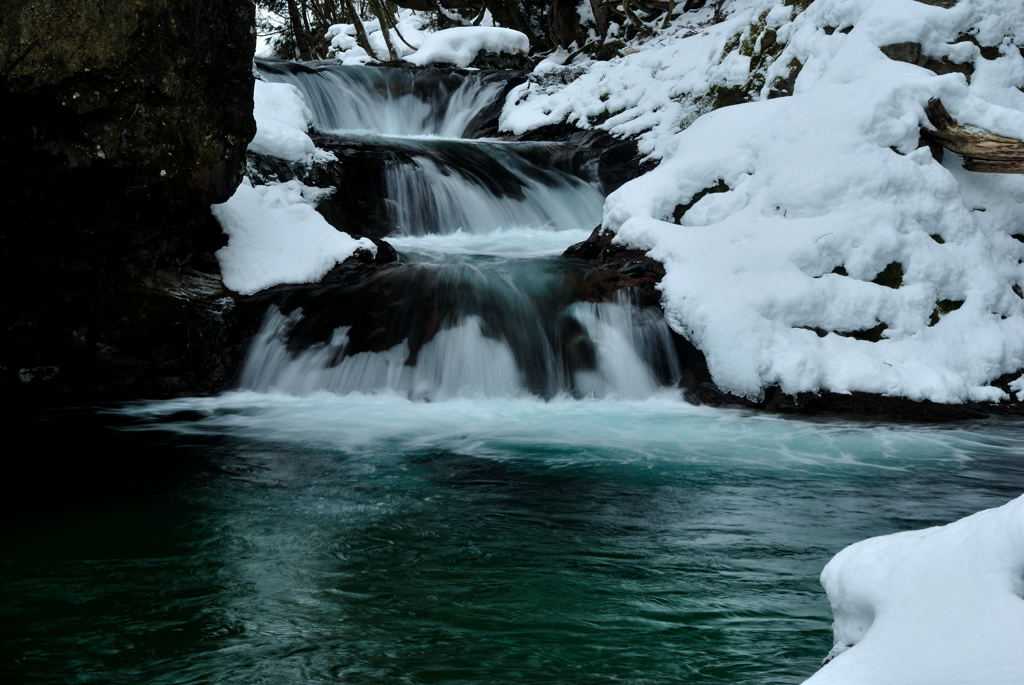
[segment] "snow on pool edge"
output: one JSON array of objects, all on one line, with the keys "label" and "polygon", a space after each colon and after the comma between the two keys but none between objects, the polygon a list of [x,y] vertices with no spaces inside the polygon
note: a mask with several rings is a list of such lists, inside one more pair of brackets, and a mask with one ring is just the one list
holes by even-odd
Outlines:
[{"label": "snow on pool edge", "polygon": [[820,574],[835,617],[833,659],[806,682],[811,685],[893,684],[908,685],[1018,685],[1024,681],[1024,495],[1000,507],[986,510],[944,526],[877,537],[856,543],[839,552]]}]

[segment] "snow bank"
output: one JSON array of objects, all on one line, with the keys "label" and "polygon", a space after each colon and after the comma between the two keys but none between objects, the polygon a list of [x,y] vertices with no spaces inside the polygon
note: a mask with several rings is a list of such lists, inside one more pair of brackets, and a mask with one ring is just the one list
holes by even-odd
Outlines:
[{"label": "snow bank", "polygon": [[328,190],[308,187],[297,181],[253,187],[248,179],[244,179],[235,193],[227,202],[212,207],[212,211],[229,238],[228,245],[216,252],[225,285],[238,293],[251,294],[272,286],[284,283],[315,282],[324,276],[334,265],[343,261],[362,248],[375,253],[375,246],[366,238],[357,240],[333,228],[313,207]]},{"label": "snow bank", "polygon": [[820,578],[830,600],[835,619],[833,659],[806,682],[810,685],[970,685],[1018,685],[1024,682],[1024,495],[1001,507],[984,511],[945,526],[878,537],[856,543],[837,554],[824,569]]},{"label": "snow bank", "polygon": [[[529,52],[529,41],[525,35],[509,29],[494,29],[490,12],[486,10],[478,25],[435,31],[433,27],[431,13],[401,8],[396,16],[397,27],[388,29],[388,36],[397,57],[419,65],[437,63],[455,64],[462,67],[467,67],[481,50],[496,52]],[[329,54],[346,65],[360,65],[375,61],[358,43],[354,24],[338,24],[330,27],[325,37],[330,43]],[[379,60],[390,58],[380,21],[375,19],[362,22],[369,43]],[[469,24],[469,20],[454,12],[438,7],[451,20]]]},{"label": "snow bank", "polygon": [[[563,120],[638,138],[643,153],[664,159],[658,168],[612,193],[605,205],[604,225],[618,232],[617,240],[645,250],[667,266],[661,289],[670,324],[704,351],[717,386],[754,399],[775,384],[787,392],[862,391],[952,403],[1006,399],[989,381],[1024,368],[1024,301],[1014,289],[1024,283],[1024,245],[1011,235],[1024,233],[1024,176],[966,173],[951,153],[941,165],[918,142],[927,101],[938,96],[957,120],[1008,136],[1024,138],[1024,54],[1024,4],[992,0],[962,0],[950,10],[911,0],[817,0],[799,14],[779,0],[732,0],[725,23],[707,25],[708,14],[691,14],[667,33],[635,47],[636,52],[610,62],[560,67],[547,63],[531,82],[510,93],[501,126],[516,132]],[[919,43],[926,57],[974,67],[970,84],[960,72],[943,75],[886,57],[879,47],[908,42]],[[752,86],[754,102],[709,111],[726,89]],[[774,85],[795,67],[800,68],[792,96],[767,99]],[[754,79],[753,58],[765,47],[769,29],[776,48],[759,68],[763,82]]]},{"label": "snow bank", "polygon": [[[330,226],[314,208],[317,201],[333,190],[308,187],[297,181],[254,187],[246,177],[228,201],[211,207],[212,212],[229,238],[228,245],[217,252],[224,284],[240,294],[251,294],[278,284],[317,281],[336,264],[351,256],[358,249],[375,250],[375,246],[366,239],[356,240]],[[307,133],[311,120],[311,113],[300,91],[294,85],[256,80],[254,92],[254,115],[258,131],[248,147],[249,151],[301,163],[335,159],[333,154],[317,148]]]},{"label": "snow bank", "polygon": [[307,132],[311,122],[311,113],[300,91],[291,84],[266,82],[256,79],[254,91],[254,116],[257,127],[255,136],[248,146],[249,151],[273,156],[290,161],[307,162],[313,159],[332,159],[333,154],[317,149]]},{"label": "snow bank", "polygon": [[[389,29],[389,36],[393,47],[400,59],[412,53],[421,45],[427,35],[429,18],[427,13],[402,9],[396,15],[397,30],[393,28]],[[330,27],[325,36],[330,43],[329,53],[344,64],[351,65],[365,64],[374,60],[357,43],[355,26],[351,24],[338,24]],[[363,21],[368,41],[379,58],[388,59],[387,47],[379,20]]]},{"label": "snow bank", "polygon": [[503,53],[528,53],[530,48],[529,38],[524,34],[511,29],[495,27],[455,27],[427,35],[418,50],[404,59],[409,62],[421,66],[429,64],[451,64],[461,67],[468,67],[480,52]]}]

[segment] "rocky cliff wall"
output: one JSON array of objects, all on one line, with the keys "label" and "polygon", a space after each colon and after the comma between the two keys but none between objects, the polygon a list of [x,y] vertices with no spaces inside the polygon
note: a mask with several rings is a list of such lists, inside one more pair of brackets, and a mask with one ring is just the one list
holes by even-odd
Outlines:
[{"label": "rocky cliff wall", "polygon": [[225,370],[210,369],[200,346],[213,335],[210,325],[227,305],[220,293],[211,254],[222,242],[221,231],[209,215],[209,204],[228,199],[243,175],[246,145],[254,133],[252,114],[254,31],[253,4],[246,1],[134,0],[112,3],[82,3],[71,0],[43,0],[13,4],[0,16],[0,109],[8,121],[0,130],[0,213],[2,217],[3,345],[0,355],[0,384],[11,392],[46,397],[152,395],[189,389],[196,392]]}]

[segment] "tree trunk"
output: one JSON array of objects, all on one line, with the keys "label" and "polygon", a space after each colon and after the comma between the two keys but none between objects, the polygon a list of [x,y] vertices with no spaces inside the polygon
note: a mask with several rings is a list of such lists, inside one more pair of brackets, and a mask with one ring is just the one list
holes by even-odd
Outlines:
[{"label": "tree trunk", "polygon": [[357,42],[372,59],[379,59],[369,42],[364,26],[352,0],[345,0],[345,5],[348,10],[355,28]]},{"label": "tree trunk", "polygon": [[926,141],[934,142],[963,157],[963,167],[970,171],[994,173],[1013,173],[1024,174],[1024,141],[997,135],[974,127],[968,128],[955,121],[939,99],[931,99],[926,109],[927,116],[935,131],[923,127],[921,134]]},{"label": "tree trunk", "polygon": [[390,28],[394,23],[393,18],[385,9],[381,0],[372,0],[371,5],[373,11],[379,22],[382,36],[391,62],[398,61],[398,57],[393,45],[390,34]]},{"label": "tree trunk", "polygon": [[296,0],[287,0],[287,4],[290,24],[296,46],[297,58],[301,60],[309,60],[312,58],[307,33],[303,27],[302,18],[296,2]]},{"label": "tree trunk", "polygon": [[574,44],[581,45],[585,42],[586,37],[583,33],[578,14],[576,0],[553,0],[550,17],[550,31],[552,42],[561,47],[567,48]]}]

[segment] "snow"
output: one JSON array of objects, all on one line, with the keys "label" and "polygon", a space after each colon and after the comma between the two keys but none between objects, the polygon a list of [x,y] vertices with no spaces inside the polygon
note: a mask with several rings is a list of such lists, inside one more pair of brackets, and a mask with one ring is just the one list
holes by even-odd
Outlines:
[{"label": "snow", "polygon": [[[1024,219],[1024,176],[968,173],[952,153],[940,165],[918,142],[926,103],[937,96],[957,120],[1017,139],[1024,136],[1024,55],[1024,4],[992,0],[963,0],[950,10],[910,0],[818,0],[800,13],[776,0],[732,0],[724,23],[710,24],[709,10],[687,14],[665,33],[630,46],[632,53],[608,62],[561,65],[545,61],[527,83],[509,93],[501,127],[516,133],[563,121],[637,138],[641,151],[662,164],[609,196],[602,223],[617,232],[617,241],[644,250],[667,266],[661,289],[669,324],[705,352],[715,384],[729,392],[756,399],[775,384],[788,393],[861,391],[948,403],[1003,400],[1008,395],[988,382],[1024,368],[1024,302],[1012,289],[1024,281],[1024,244],[1013,239]],[[879,47],[899,42],[918,42],[927,56],[975,66],[971,83],[958,73],[942,75],[886,57]],[[764,27],[773,28],[783,49],[763,72],[763,86],[751,80],[751,57],[738,47],[746,41],[760,46]],[[754,102],[709,111],[717,89],[754,83]],[[788,74],[793,59],[803,64],[792,96],[767,99],[773,80]],[[871,281],[894,261],[903,267],[902,285],[894,289]],[[729,190],[705,195],[674,224],[675,210],[722,180]],[[1000,46],[997,59],[984,59],[976,45],[956,39],[969,32],[983,46]],[[842,335],[875,327],[885,323],[881,341],[873,342]],[[941,300],[964,303],[931,323]]]},{"label": "snow", "polygon": [[291,84],[266,82],[256,79],[254,91],[254,116],[257,127],[256,135],[247,147],[250,151],[296,162],[308,162],[315,159],[333,159],[333,154],[317,149],[308,133],[312,115],[299,90]]},{"label": "snow", "polygon": [[[412,53],[420,46],[428,32],[427,25],[430,16],[426,13],[402,9],[396,15],[397,31],[393,28],[389,30],[389,36],[393,47],[400,59]],[[351,65],[365,64],[373,60],[356,41],[356,27],[352,24],[338,24],[330,27],[325,37],[330,43],[330,54],[344,64]],[[379,58],[388,59],[387,47],[379,20],[363,21],[368,41]]]},{"label": "snow", "polygon": [[[507,29],[494,29],[490,12],[486,11],[477,26],[466,26],[438,31],[433,31],[431,13],[401,8],[396,15],[397,29],[389,29],[389,37],[397,57],[419,65],[441,62],[467,67],[481,49],[499,52],[529,51],[529,42],[523,34]],[[352,24],[337,24],[331,26],[324,37],[330,42],[329,54],[346,65],[361,65],[375,61],[358,43],[356,27]],[[386,41],[378,19],[362,22],[369,43],[378,58],[384,60],[389,58]],[[450,20],[470,23],[464,16],[437,6]],[[477,49],[461,64],[462,57],[472,49],[472,41],[482,41],[484,45],[495,45]],[[428,55],[435,52],[440,55],[447,55],[448,59],[429,59]],[[426,47],[427,53],[419,54]]]},{"label": "snow", "polygon": [[1024,506],[1024,495],[1006,504],[944,526],[877,537],[851,545],[835,556],[823,570],[820,578],[833,608],[835,644],[831,661],[806,682],[810,685],[1019,685],[1024,679]]},{"label": "snow", "polygon": [[1011,391],[1014,392],[1018,400],[1024,401],[1024,373],[1009,384]]},{"label": "snow", "polygon": [[404,59],[410,63],[421,66],[440,63],[468,67],[480,52],[503,53],[528,53],[530,48],[529,38],[524,34],[512,29],[493,27],[474,27],[470,26],[446,29],[427,35],[417,51]]},{"label": "snow", "polygon": [[[253,186],[249,178],[244,178],[233,196],[223,203],[211,207],[212,212],[229,238],[228,244],[216,253],[225,286],[241,294],[251,294],[275,285],[317,281],[335,265],[351,256],[359,249],[375,250],[375,246],[366,239],[357,240],[333,228],[314,208],[318,200],[334,190],[308,187],[298,181],[276,184]],[[311,121],[311,113],[300,91],[292,84],[267,82],[256,79],[254,93],[254,116],[257,126],[256,134],[248,146],[249,151],[303,164],[336,159],[333,154],[317,148],[308,134]]]},{"label": "snow", "polygon": [[317,201],[331,191],[306,186],[296,181],[254,187],[248,179],[244,179],[235,193],[227,202],[212,206],[212,211],[229,238],[228,244],[216,253],[225,286],[243,295],[248,295],[278,284],[314,282],[323,277],[332,267],[350,257],[360,248],[375,253],[375,246],[367,238],[356,239],[333,228],[314,208]]}]

